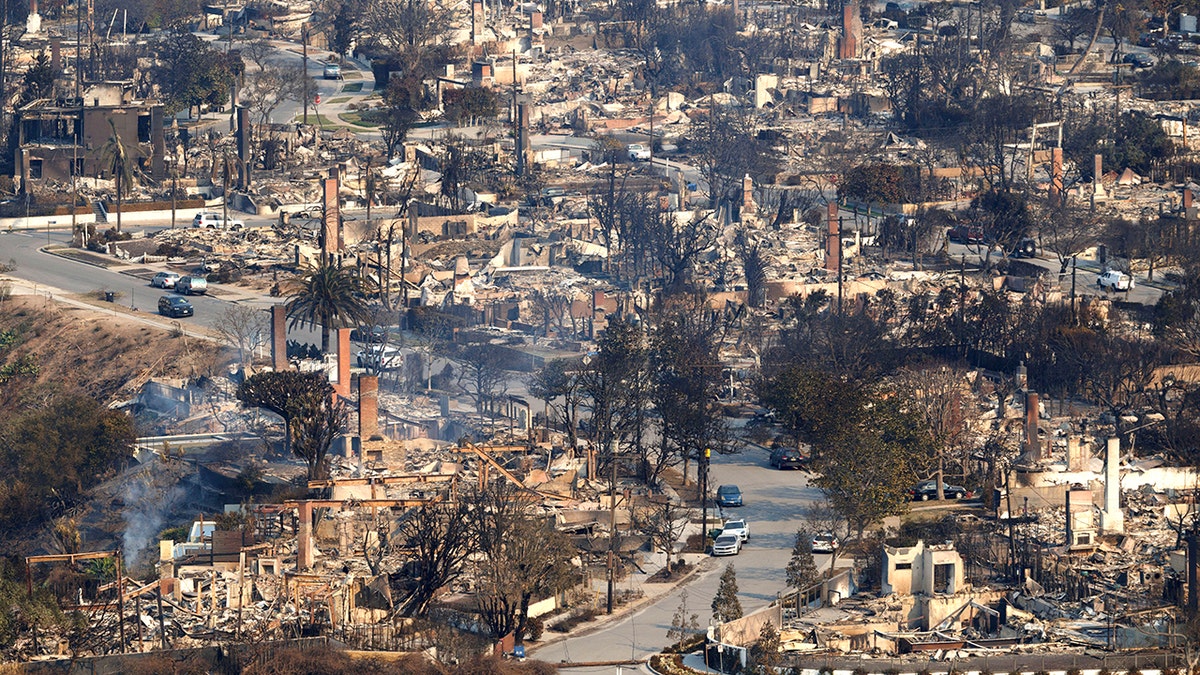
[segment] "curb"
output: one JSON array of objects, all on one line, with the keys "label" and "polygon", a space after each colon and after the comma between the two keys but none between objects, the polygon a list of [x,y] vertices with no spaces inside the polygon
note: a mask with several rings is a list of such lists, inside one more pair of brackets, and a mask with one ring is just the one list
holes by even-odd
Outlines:
[{"label": "curb", "polygon": [[56,250],[52,250],[50,245],[40,247],[36,250],[40,253],[57,257],[61,259],[88,265],[94,267],[108,271],[112,271],[117,273],[121,273],[120,271],[91,260],[86,257],[78,258],[59,254]]},{"label": "curb", "polygon": [[529,649],[527,653],[532,656],[543,648],[577,637],[584,637],[606,627],[611,623],[620,618],[654,604],[661,598],[693,580],[700,570],[700,564],[696,564],[691,571],[672,585],[668,591],[661,596],[643,598],[638,602],[628,605],[620,612],[615,612],[611,615],[606,615],[604,619],[575,633],[569,633],[558,636],[550,640],[539,642],[533,649]]},{"label": "curb", "polygon": [[[109,267],[87,259],[61,255],[54,250],[49,250],[49,247],[44,246],[37,249],[39,253],[50,255],[69,261],[87,265],[110,272],[138,278],[133,275],[128,275],[128,269],[137,269],[136,265],[120,265]],[[239,304],[249,301],[260,301],[264,299],[251,294],[241,297],[222,297],[230,294],[227,288],[222,287],[225,293],[214,293],[210,291],[208,297],[231,304]]]}]

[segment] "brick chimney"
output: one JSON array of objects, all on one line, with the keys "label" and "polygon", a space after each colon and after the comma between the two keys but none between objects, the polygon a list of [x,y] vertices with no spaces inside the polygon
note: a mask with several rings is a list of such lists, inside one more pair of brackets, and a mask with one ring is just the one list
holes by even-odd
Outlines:
[{"label": "brick chimney", "polygon": [[1026,426],[1025,430],[1026,438],[1026,451],[1030,460],[1035,461],[1042,459],[1041,444],[1038,437],[1039,401],[1037,392],[1029,391],[1026,395]]},{"label": "brick chimney", "polygon": [[297,570],[306,570],[313,568],[314,554],[312,512],[311,502],[305,501],[298,506],[299,518],[297,537]]},{"label": "brick chimney", "polygon": [[271,307],[271,336],[272,368],[276,371],[288,370],[289,366],[286,350],[286,307],[282,304],[276,304]]},{"label": "brick chimney", "polygon": [[337,394],[345,398],[349,398],[350,392],[350,353],[351,349],[350,336],[351,329],[339,327],[336,331],[336,353],[337,357],[336,368],[336,374],[337,380],[333,384],[334,389]]},{"label": "brick chimney", "polygon": [[337,169],[335,168],[330,171],[331,176],[323,181],[324,224],[322,244],[323,261],[329,261],[328,257],[343,250],[339,208],[339,188],[340,182]]},{"label": "brick chimney", "polygon": [[1063,152],[1061,147],[1056,147],[1051,150],[1051,179],[1049,191],[1049,197],[1052,206],[1061,206],[1063,197]]},{"label": "brick chimney", "polygon": [[378,377],[374,375],[360,375],[358,382],[359,395],[358,402],[359,436],[363,441],[378,437]]},{"label": "brick chimney", "polygon": [[827,228],[828,232],[827,239],[825,263],[825,269],[836,272],[839,268],[840,262],[840,250],[841,246],[840,229],[840,225],[838,219],[838,208],[837,204],[831,202],[827,208]]}]

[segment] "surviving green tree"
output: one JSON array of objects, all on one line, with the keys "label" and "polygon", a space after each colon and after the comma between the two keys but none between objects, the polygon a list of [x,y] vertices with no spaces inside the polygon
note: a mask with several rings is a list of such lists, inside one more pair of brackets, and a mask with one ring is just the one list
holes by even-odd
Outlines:
[{"label": "surviving green tree", "polygon": [[799,590],[811,587],[819,578],[819,572],[816,566],[811,547],[811,533],[801,528],[796,533],[791,557],[785,568],[786,583],[789,587]]},{"label": "surviving green tree", "polygon": [[241,64],[240,59],[222,53],[182,27],[176,27],[157,40],[153,48],[158,62],[152,72],[152,78],[162,91],[165,112],[171,114],[205,104],[216,106],[223,105],[227,100],[234,75],[240,72]]},{"label": "surviving green tree", "polygon": [[309,479],[321,478],[325,472],[325,458],[334,438],[345,429],[347,414],[345,406],[333,398],[334,391],[323,372],[267,371],[252,376],[239,384],[237,398],[248,405],[265,409],[283,418],[285,429],[285,446],[293,453],[307,462]]},{"label": "surviving green tree", "polygon": [[350,268],[345,268],[324,261],[316,267],[310,269],[293,289],[286,304],[290,327],[301,325],[320,326],[323,352],[329,352],[329,337],[331,329],[353,326],[366,316],[368,311],[359,276]]},{"label": "surviving green tree", "polygon": [[731,562],[726,567],[721,576],[717,590],[711,605],[714,620],[721,622],[727,622],[743,617],[743,610],[738,596],[738,587],[736,577],[736,571],[734,566]]}]

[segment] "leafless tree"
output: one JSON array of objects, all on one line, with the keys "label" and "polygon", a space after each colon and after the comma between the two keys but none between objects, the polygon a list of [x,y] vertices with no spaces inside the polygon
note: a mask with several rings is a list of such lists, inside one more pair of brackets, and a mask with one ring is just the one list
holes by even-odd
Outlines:
[{"label": "leafless tree", "polygon": [[577,437],[577,419],[578,411],[585,398],[583,390],[582,379],[583,364],[578,359],[556,359],[546,363],[543,367],[532,373],[527,382],[529,392],[546,403],[548,417],[550,409],[555,410],[562,418],[566,428],[568,452],[575,452]]},{"label": "leafless tree", "polygon": [[[257,118],[259,124],[266,124],[275,110],[283,103],[289,101],[299,101],[304,94],[304,78],[308,77],[296,66],[290,67],[267,63],[259,70],[245,74],[245,84],[239,95],[246,106]],[[309,87],[315,90],[315,86]]]},{"label": "leafless tree", "polygon": [[662,267],[664,287],[672,291],[683,290],[689,286],[694,268],[701,255],[712,248],[720,233],[712,212],[697,212],[684,221],[674,213],[662,210],[655,202],[640,210],[646,222],[645,229],[649,236],[651,257]]},{"label": "leafless tree", "polygon": [[959,369],[944,365],[909,369],[901,372],[896,378],[897,389],[911,405],[910,409],[923,423],[921,430],[926,438],[932,477],[937,481],[937,500],[945,499],[943,486],[945,472],[948,461],[960,464],[973,436],[970,432],[969,422],[972,415],[971,397],[966,384],[966,373]]},{"label": "leafless tree", "polygon": [[506,388],[507,377],[503,367],[502,358],[498,350],[491,344],[477,344],[467,346],[460,354],[459,385],[474,402],[480,417],[480,423],[484,425],[484,414],[485,406],[491,406],[497,396],[502,395]]},{"label": "leafless tree", "polygon": [[273,54],[275,50],[268,39],[261,37],[254,37],[241,41],[240,48],[241,54],[251,60],[260,70],[266,68],[268,61],[268,57]]},{"label": "leafless tree", "polygon": [[269,337],[269,331],[266,313],[260,309],[245,305],[229,304],[220,315],[213,326],[224,340],[238,351],[238,364],[243,368],[251,363],[254,351],[266,343]]},{"label": "leafless tree", "polygon": [[403,616],[424,616],[437,592],[450,584],[463,573],[465,564],[472,550],[472,526],[470,516],[474,503],[473,495],[468,491],[453,502],[434,502],[410,510],[401,521],[397,534],[397,542],[403,549],[405,562],[400,571],[391,576],[391,584],[406,593],[396,609]]},{"label": "leafless tree", "polygon": [[446,42],[453,17],[449,7],[434,0],[368,0],[359,19],[363,30],[387,49],[400,55],[409,71],[415,69],[425,56]]},{"label": "leafless tree", "polygon": [[522,642],[527,625],[529,605],[535,600],[573,585],[579,580],[572,560],[578,553],[565,535],[555,530],[547,520],[534,514],[526,501],[520,498],[514,487],[507,483],[495,483],[480,494],[471,512],[472,542],[479,555],[473,556],[481,619],[494,639],[513,634],[518,642]]},{"label": "leafless tree", "polygon": [[[810,506],[805,514],[813,533],[819,534],[824,533],[831,533],[841,542],[847,541],[851,534],[851,521],[833,503],[827,495],[821,501],[815,502]],[[840,547],[835,547],[831,555],[829,569],[832,570],[835,566]]]},{"label": "leafless tree", "polygon": [[1095,213],[1076,208],[1064,207],[1045,209],[1038,219],[1041,224],[1039,233],[1042,247],[1055,253],[1060,263],[1059,275],[1060,281],[1067,272],[1072,258],[1095,244],[1099,238],[1102,227],[1100,220]]},{"label": "leafless tree", "polygon": [[691,511],[672,501],[665,495],[655,495],[650,498],[649,502],[634,510],[633,519],[635,528],[649,536],[653,546],[664,551],[666,558],[666,570],[670,573],[672,569],[672,557],[675,545],[682,535]]},{"label": "leafless tree", "polygon": [[574,298],[570,293],[557,287],[545,289],[536,288],[531,291],[529,298],[533,311],[541,315],[543,327],[543,333],[545,337],[550,338],[550,328],[552,324],[557,327],[560,337],[567,318],[571,320],[571,339],[574,339],[576,324],[574,316],[571,311]]}]

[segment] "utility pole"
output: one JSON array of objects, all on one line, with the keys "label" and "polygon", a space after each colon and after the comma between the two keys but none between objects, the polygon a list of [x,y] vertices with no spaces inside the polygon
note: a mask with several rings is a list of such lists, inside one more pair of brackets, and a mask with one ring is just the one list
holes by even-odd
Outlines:
[{"label": "utility pole", "polygon": [[308,125],[308,87],[309,83],[308,72],[308,55],[307,51],[308,41],[308,35],[307,22],[301,25],[302,49],[303,107],[303,124]]},{"label": "utility pole", "polygon": [[705,549],[707,548],[708,530],[707,487],[708,489],[708,465],[711,454],[709,447],[704,449],[699,467],[700,475],[700,495],[702,510],[702,537],[701,542]]},{"label": "utility pole", "polygon": [[[231,72],[230,101],[230,130],[233,131],[236,126],[238,99],[238,76]],[[227,48],[227,56],[232,53],[233,36],[235,27],[234,22],[230,17],[228,0],[226,0],[224,10],[223,21],[228,21]]]},{"label": "utility pole", "polygon": [[1071,287],[1071,308],[1072,322],[1073,324],[1077,323],[1076,302],[1076,283],[1077,257],[1073,255],[1072,258],[1072,269],[1071,278],[1072,282]]},{"label": "utility pole", "polygon": [[843,314],[843,259],[841,241],[841,232],[843,231],[842,222],[842,217],[839,216],[838,239],[836,243],[838,252],[837,279],[838,305],[838,314]]},{"label": "utility pole", "polygon": [[228,228],[228,207],[230,184],[229,175],[230,167],[228,151],[225,151],[223,158],[223,194],[222,192],[223,221]]},{"label": "utility pole", "polygon": [[[84,118],[82,91],[82,79],[83,63],[81,43],[82,25],[82,10],[83,0],[76,0],[76,19],[77,23],[76,46],[75,96],[79,107],[78,117],[75,122],[74,129],[74,137],[72,145],[72,165],[69,173],[72,181],[72,203],[71,212],[73,237],[78,233],[78,227],[76,210],[79,202],[78,185],[78,180],[81,169],[78,153],[84,138],[83,130]],[[80,239],[82,245],[86,246],[86,232]]]},{"label": "utility pole", "polygon": [[607,561],[607,606],[606,613],[612,615],[614,599],[614,587],[615,565],[617,531],[616,520],[615,484],[616,478],[616,441],[614,440],[609,443],[610,451],[610,548]]}]

